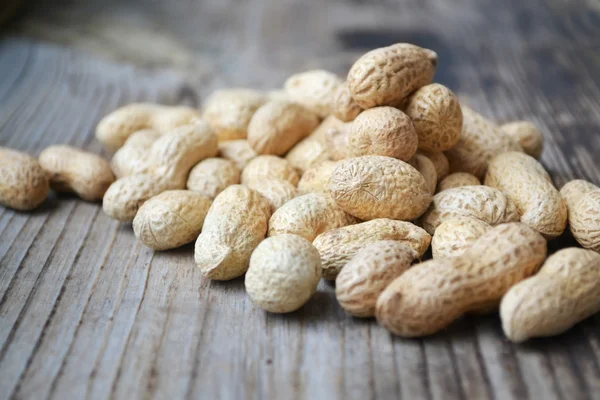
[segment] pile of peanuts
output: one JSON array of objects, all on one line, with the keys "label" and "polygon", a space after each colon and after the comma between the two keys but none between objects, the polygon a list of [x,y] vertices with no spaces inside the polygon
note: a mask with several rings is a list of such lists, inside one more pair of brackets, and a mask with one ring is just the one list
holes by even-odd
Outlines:
[{"label": "pile of peanuts", "polygon": [[[315,70],[292,75],[281,90],[223,89],[211,94],[201,109],[142,103],[126,105],[104,117],[97,126],[96,137],[114,154],[110,163],[96,155],[65,145],[48,147],[36,159],[11,149],[0,149],[0,203],[18,210],[31,210],[46,200],[49,190],[73,192],[86,201],[102,201],[105,214],[120,221],[131,222],[137,239],[155,250],[168,250],[195,241],[195,263],[206,278],[226,281],[245,275],[246,292],[256,305],[272,313],[292,312],[308,302],[322,278],[335,281],[335,293],[341,307],[355,317],[373,317],[392,333],[405,337],[419,337],[440,331],[465,314],[499,312],[507,338],[518,343],[533,337],[557,335],[600,310],[600,188],[583,180],[570,181],[558,192],[538,158],[542,154],[543,134],[532,124],[521,120],[500,126],[461,103],[449,88],[433,82],[438,60],[434,51],[403,43],[369,51],[355,62],[344,81],[331,72]],[[564,248],[547,258],[547,241],[562,235],[568,225],[582,248]]]}]

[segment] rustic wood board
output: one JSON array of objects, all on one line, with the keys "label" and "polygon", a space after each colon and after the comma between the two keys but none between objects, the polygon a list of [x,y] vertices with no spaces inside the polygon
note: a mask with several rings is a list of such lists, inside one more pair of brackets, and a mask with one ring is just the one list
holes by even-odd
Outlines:
[{"label": "rustic wood board", "polygon": [[[169,398],[334,399],[394,398],[415,399],[600,399],[600,316],[596,316],[558,337],[515,346],[503,338],[497,315],[464,319],[439,335],[408,341],[391,336],[374,322],[350,318],[337,306],[331,285],[322,283],[316,296],[300,311],[284,316],[269,315],[255,308],[245,295],[242,280],[223,283],[206,281],[192,263],[192,246],[156,254],[136,241],[129,226],[107,218],[99,206],[68,197],[53,198],[37,212],[22,213],[0,208],[0,398],[39,399]],[[343,74],[356,57],[367,49],[406,40],[435,49],[441,57],[437,78],[480,111],[500,121],[525,118],[533,121],[546,133],[547,143],[542,160],[559,186],[577,176],[600,184],[600,7],[596,1],[444,0],[373,1],[229,0],[175,2],[68,0],[36,1],[0,38],[0,144],[37,154],[49,144],[68,143],[108,156],[93,135],[98,118],[121,104],[140,100],[198,105],[212,88],[227,86],[278,87],[290,73],[320,66]],[[552,249],[575,243],[568,235],[550,244]]]}]

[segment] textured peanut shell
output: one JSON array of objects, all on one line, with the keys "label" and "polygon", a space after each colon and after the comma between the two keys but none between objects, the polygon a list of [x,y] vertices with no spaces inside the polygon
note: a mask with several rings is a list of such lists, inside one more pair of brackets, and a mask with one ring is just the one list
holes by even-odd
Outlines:
[{"label": "textured peanut shell", "polygon": [[481,185],[481,181],[475,176],[471,174],[464,172],[457,172],[447,176],[438,183],[437,189],[438,193],[449,189],[467,186],[477,186]]},{"label": "textured peanut shell", "polygon": [[286,159],[271,155],[262,155],[251,160],[242,172],[241,181],[244,184],[248,184],[252,182],[257,182],[259,183],[266,180],[282,180],[290,182],[292,185],[297,186],[299,180],[299,176],[297,172]]},{"label": "textured peanut shell", "polygon": [[166,106],[162,105],[157,112],[152,113],[150,116],[150,123],[149,128],[156,130],[162,133],[169,133],[175,129],[186,125],[195,123],[200,118],[200,114],[199,110],[185,106]]},{"label": "textured peanut shell", "polygon": [[493,226],[500,224],[519,221],[520,215],[514,203],[503,193],[497,189],[481,185],[479,186],[469,186],[449,189],[439,193],[434,196],[430,206],[421,219],[421,225],[428,233],[433,234],[439,225],[449,219],[457,217],[471,217],[485,222]]},{"label": "textured peanut shell", "polygon": [[559,192],[553,185],[549,176],[540,163],[532,157],[520,152],[508,152],[495,157],[490,163],[484,184],[498,189],[505,193],[515,204],[521,216],[521,222],[530,226],[549,238],[560,236],[566,228],[567,218],[567,207]]},{"label": "textured peanut shell", "polygon": [[326,146],[330,154],[331,160],[337,161],[352,157],[349,146],[351,122],[337,127],[329,128],[326,135]]},{"label": "textured peanut shell", "polygon": [[447,158],[443,152],[429,152],[421,150],[418,150],[417,153],[425,156],[430,159],[434,165],[438,182],[445,178],[449,173],[449,163]]},{"label": "textured peanut shell", "polygon": [[141,173],[147,170],[149,162],[148,153],[152,145],[161,135],[158,131],[148,129],[144,129],[131,134],[123,146],[118,149],[113,156],[111,162],[111,167],[116,177],[119,178],[130,175]]},{"label": "textured peanut shell", "polygon": [[365,54],[356,61],[350,69],[347,78],[348,84],[352,97],[359,106],[366,109],[378,106],[400,106],[408,95],[415,90],[432,82],[435,73],[437,62],[437,54],[430,50],[406,43],[401,43],[376,49]]},{"label": "textured peanut shell", "polygon": [[489,163],[493,157],[504,152],[511,151],[520,151],[521,147],[499,128],[496,124],[469,108],[463,105],[462,107],[463,117],[463,126],[460,139],[456,145],[445,153],[450,163],[450,172],[467,172],[481,179],[485,177]]},{"label": "textured peanut shell", "polygon": [[147,246],[155,250],[166,250],[176,248],[195,240],[201,232],[203,223],[211,203],[211,199],[205,195],[187,190],[170,190],[148,199],[139,209],[133,221],[133,229],[136,237]]},{"label": "textured peanut shell", "polygon": [[299,235],[312,242],[317,236],[324,232],[349,225],[359,222],[356,218],[341,210],[329,195],[324,193],[310,193],[294,198],[275,211],[271,217],[269,223],[269,229],[268,236],[274,236],[288,233]]},{"label": "textured peanut shell", "polygon": [[445,86],[435,83],[421,87],[411,95],[404,110],[413,122],[418,139],[419,149],[434,152],[441,152],[453,148],[460,139],[463,121],[462,111],[457,97]]},{"label": "textured peanut shell", "polygon": [[334,128],[339,128],[346,125],[341,121],[332,115],[324,119],[312,133],[307,138],[316,140],[325,145],[327,145],[327,136],[329,129]]},{"label": "textured peanut shell", "polygon": [[335,94],[338,87],[342,84],[342,80],[336,75],[330,72],[323,70],[312,70],[293,75],[287,79],[284,85],[285,90],[291,101],[298,103],[317,115],[322,118],[326,117],[331,114]]},{"label": "textured peanut shell", "polygon": [[269,312],[276,313],[285,313],[295,311],[307,302],[314,293],[321,278],[321,266],[319,253],[309,241],[296,235],[287,234],[265,239],[258,246],[251,256],[250,265],[245,277],[245,285],[246,291],[254,304]]},{"label": "textured peanut shell", "polygon": [[513,285],[534,274],[544,261],[547,251],[546,240],[536,231],[521,223],[510,223],[495,227],[482,236],[461,256],[431,260],[414,266],[392,282],[379,297],[376,307],[376,316],[379,323],[395,334],[405,337],[415,337],[433,334],[441,330],[466,313],[496,309],[502,297]]},{"label": "textured peanut shell", "polygon": [[271,206],[266,198],[255,191],[243,185],[233,185],[221,192],[214,200],[206,216],[202,230],[195,243],[195,262],[205,277],[217,280],[229,280],[243,275],[248,268],[251,254],[259,243],[264,239],[267,232]]},{"label": "textured peanut shell", "polygon": [[233,162],[225,159],[217,158],[207,158],[195,165],[189,173],[186,186],[188,190],[194,191],[213,199],[221,192],[229,186],[240,183],[240,171]]},{"label": "textured peanut shell", "polygon": [[600,252],[600,188],[586,181],[580,180],[575,180],[566,184],[560,191],[561,195],[566,201],[568,210],[568,219],[571,232],[575,238],[582,247]]},{"label": "textured peanut shell", "polygon": [[537,275],[529,278],[513,286],[502,299],[500,313],[504,332],[509,339],[514,342],[522,342],[530,338],[558,335],[566,331],[578,323],[595,314],[600,312],[600,254],[590,250],[575,248],[567,248],[559,251],[548,258]]},{"label": "textured peanut shell", "polygon": [[298,104],[285,101],[270,101],[259,108],[253,116],[248,127],[248,142],[257,153],[262,154],[284,155],[288,151],[297,143],[301,140],[306,137],[318,126],[319,122],[317,115]]},{"label": "textured peanut shell", "polygon": [[430,193],[432,196],[435,192],[437,184],[437,174],[435,166],[431,160],[427,157],[423,155],[419,154],[415,154],[414,157],[407,162],[412,166],[422,175],[426,182]]},{"label": "textured peanut shell", "polygon": [[206,100],[204,104],[202,117],[209,123],[217,135],[220,141],[244,139],[247,137],[247,130],[251,119],[254,114],[267,100],[266,96],[262,93],[258,91],[250,89],[233,88],[214,91]]},{"label": "textured peanut shell", "polygon": [[243,170],[250,161],[258,156],[258,155],[250,145],[247,140],[231,140],[233,141],[220,142],[218,146],[220,157],[232,161],[238,169]]},{"label": "textured peanut shell", "polygon": [[62,192],[72,192],[87,201],[96,201],[101,200],[109,186],[113,183],[115,179],[109,163],[101,157],[95,154],[66,145],[56,145],[47,148],[39,154],[39,162],[43,169],[48,173],[53,189]]},{"label": "textured peanut shell", "polygon": [[48,176],[36,159],[24,153],[3,147],[0,147],[0,204],[18,210],[31,210],[38,207],[45,201],[48,196],[50,186]]},{"label": "textured peanut shell", "polygon": [[446,220],[441,224],[436,229],[431,241],[432,253],[434,259],[453,257],[461,255],[480,237],[492,229],[491,225],[478,219],[470,217],[455,217]]},{"label": "textured peanut shell", "polygon": [[517,121],[515,122],[507,123],[501,126],[502,131],[521,145],[525,153],[539,160],[543,150],[544,139],[540,130],[532,123],[528,121]]},{"label": "textured peanut shell", "polygon": [[258,181],[251,181],[248,185],[250,188],[255,190],[265,197],[269,202],[271,206],[271,213],[275,212],[278,209],[297,196],[297,188],[289,182],[284,180],[270,180]]},{"label": "textured peanut shell", "polygon": [[402,242],[384,240],[372,243],[361,249],[342,269],[336,279],[336,297],[341,307],[355,317],[371,317],[375,315],[375,311],[377,299],[386,286],[392,281],[410,268],[411,264],[417,257],[416,251]]},{"label": "textured peanut shell", "polygon": [[387,218],[403,220],[412,220],[418,218],[427,208],[431,201],[431,194],[424,178],[419,172],[407,163],[393,158],[380,156],[363,156],[338,162],[331,177],[329,186],[332,197],[343,210],[356,217],[363,220],[369,220],[377,218]]},{"label": "textured peanut shell", "polygon": [[330,156],[329,152],[325,144],[322,143],[309,137],[304,139],[295,145],[287,154],[285,158],[300,174],[302,174],[311,167],[323,161],[329,160]]},{"label": "textured peanut shell", "polygon": [[348,149],[351,156],[378,155],[396,158],[407,161],[415,154],[419,142],[413,124],[408,116],[401,111],[392,107],[376,107],[364,111],[350,124],[348,142]]},{"label": "textured peanut shell", "polygon": [[430,246],[431,236],[421,228],[409,222],[388,219],[382,218],[335,229],[325,232],[316,237],[313,243],[321,255],[321,259],[323,270],[323,278],[331,280],[335,279],[340,271],[361,248],[371,243],[382,240],[391,240],[400,241],[406,244],[417,252],[420,258]]},{"label": "textured peanut shell", "polygon": [[329,181],[337,162],[333,161],[324,161],[305,171],[298,184],[298,194],[304,194],[314,192],[329,192]]},{"label": "textured peanut shell", "polygon": [[333,96],[332,114],[341,121],[346,122],[353,121],[363,110],[353,99],[346,81],[344,83],[338,86]]}]

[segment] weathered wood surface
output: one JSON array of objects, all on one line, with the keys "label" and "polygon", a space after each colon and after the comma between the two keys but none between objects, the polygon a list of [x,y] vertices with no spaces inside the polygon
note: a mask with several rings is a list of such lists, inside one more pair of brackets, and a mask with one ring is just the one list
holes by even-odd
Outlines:
[{"label": "weathered wood surface", "polygon": [[[53,199],[33,214],[0,209],[0,398],[129,398],[363,399],[367,398],[572,399],[600,398],[600,316],[592,318],[559,337],[515,345],[504,340],[497,315],[464,319],[443,333],[420,340],[397,339],[372,322],[347,317],[335,302],[332,286],[322,283],[316,296],[301,311],[285,316],[268,315],[254,307],[244,293],[242,280],[224,283],[205,281],[192,263],[192,247],[156,254],[136,241],[130,227],[107,218],[98,205],[63,196]],[[98,118],[119,105],[139,100],[198,105],[210,90],[223,86],[277,87],[291,73],[320,66],[343,74],[357,56],[368,49],[400,41],[414,42],[435,49],[441,57],[437,80],[449,86],[476,108],[500,121],[527,118],[542,128],[548,141],[542,158],[558,185],[576,176],[600,183],[600,6],[595,0],[577,1],[510,0],[310,1],[292,0],[156,1],[38,0],[0,37],[0,144],[36,154],[51,143],[70,143],[108,156],[93,136]],[[566,236],[550,247],[574,243]]]}]

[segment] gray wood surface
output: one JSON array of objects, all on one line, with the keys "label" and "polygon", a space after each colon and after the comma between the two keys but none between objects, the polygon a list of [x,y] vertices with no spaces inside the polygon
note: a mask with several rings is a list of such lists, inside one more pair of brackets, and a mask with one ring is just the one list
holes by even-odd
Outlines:
[{"label": "gray wood surface", "polygon": [[[244,293],[242,279],[224,283],[206,281],[193,265],[192,246],[156,254],[136,241],[129,226],[105,217],[100,206],[67,196],[52,199],[36,212],[22,213],[0,208],[0,398],[37,399],[238,398],[261,399],[596,399],[600,398],[600,316],[593,317],[562,336],[515,345],[504,339],[497,315],[463,319],[444,332],[424,339],[404,340],[392,336],[374,322],[347,317],[337,304],[330,284],[322,283],[316,296],[300,311],[285,316],[269,315],[255,308]],[[533,121],[546,133],[547,143],[542,160],[559,186],[577,176],[600,184],[600,4],[595,0],[580,1],[542,0],[405,0],[335,0],[319,1],[283,0],[157,1],[40,0],[31,2],[23,15],[4,30],[0,39],[0,144],[37,154],[50,144],[69,143],[108,156],[93,136],[96,121],[117,106],[138,100],[197,105],[214,88],[227,86],[278,87],[289,74],[318,66],[343,74],[357,56],[371,48],[405,40],[435,49],[441,57],[437,78],[480,111],[500,121],[525,118]],[[575,243],[568,235],[550,244],[553,249]]]}]

